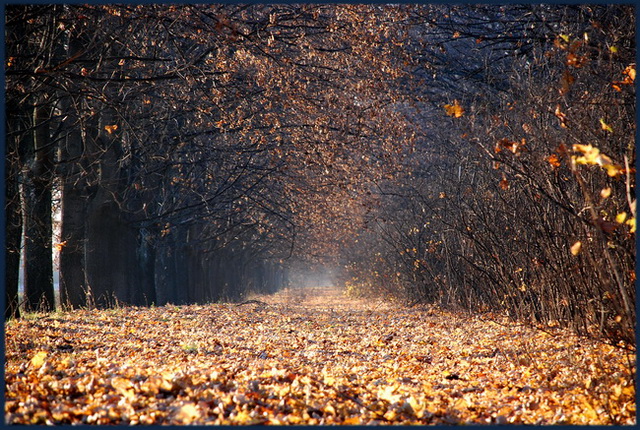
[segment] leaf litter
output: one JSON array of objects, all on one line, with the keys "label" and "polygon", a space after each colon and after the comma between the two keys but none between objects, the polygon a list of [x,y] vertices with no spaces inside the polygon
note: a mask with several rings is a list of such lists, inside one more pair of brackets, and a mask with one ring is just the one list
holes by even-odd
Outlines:
[{"label": "leaf litter", "polygon": [[431,307],[413,308],[346,297],[341,291],[332,289],[290,290],[242,305],[218,304],[141,308],[133,307],[53,313],[7,322],[5,329],[5,421],[9,424],[235,424],[308,425],[403,424],[635,424],[635,353],[574,335],[556,328],[550,332],[475,315],[457,313]]}]

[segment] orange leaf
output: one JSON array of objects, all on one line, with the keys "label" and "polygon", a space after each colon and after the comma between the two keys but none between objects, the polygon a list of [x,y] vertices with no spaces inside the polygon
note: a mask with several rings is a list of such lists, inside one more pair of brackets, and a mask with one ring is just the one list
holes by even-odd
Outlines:
[{"label": "orange leaf", "polygon": [[118,125],[116,124],[112,125],[107,125],[103,128],[110,134],[112,134],[118,129]]},{"label": "orange leaf", "polygon": [[509,188],[509,184],[506,178],[507,177],[503,177],[499,184],[499,185],[503,190],[507,190]]},{"label": "orange leaf", "polygon": [[566,123],[567,117],[562,111],[561,113],[560,105],[557,105],[556,110],[555,108],[554,114],[560,119],[561,123],[561,127],[566,128]]},{"label": "orange leaf", "polygon": [[54,245],[55,249],[59,252],[66,246],[67,242],[68,241],[64,241],[57,243]]},{"label": "orange leaf", "polygon": [[464,109],[462,108],[457,100],[454,100],[453,104],[445,104],[444,107],[446,114],[453,117],[458,118],[464,115]]},{"label": "orange leaf", "polygon": [[[628,66],[623,72],[623,74],[627,75],[628,79],[633,82],[634,80],[635,82],[636,72],[635,65],[631,64],[633,65]],[[626,78],[625,81],[627,80]]]},{"label": "orange leaf", "polygon": [[350,418],[346,418],[342,423],[344,425],[356,425],[361,423],[361,419],[358,417],[348,417]]},{"label": "orange leaf", "polygon": [[558,167],[560,167],[561,164],[557,155],[555,154],[553,154],[546,158],[546,159],[551,165],[554,169]]}]

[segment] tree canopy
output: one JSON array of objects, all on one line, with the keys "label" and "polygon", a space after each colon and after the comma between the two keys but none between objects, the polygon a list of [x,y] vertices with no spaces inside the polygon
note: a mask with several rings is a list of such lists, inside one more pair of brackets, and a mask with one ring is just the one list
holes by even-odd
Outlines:
[{"label": "tree canopy", "polygon": [[[282,5],[10,5],[5,8],[7,289],[5,317],[19,315],[18,278],[20,255],[25,255],[25,309],[54,308],[51,258],[59,253],[60,305],[71,307],[205,302],[240,298],[250,291],[270,292],[284,286],[291,267],[331,265],[351,291],[504,312],[516,318],[563,325],[618,341],[635,342],[635,17],[632,5],[434,5],[290,4]],[[61,215],[59,241],[51,218],[59,205]]]}]

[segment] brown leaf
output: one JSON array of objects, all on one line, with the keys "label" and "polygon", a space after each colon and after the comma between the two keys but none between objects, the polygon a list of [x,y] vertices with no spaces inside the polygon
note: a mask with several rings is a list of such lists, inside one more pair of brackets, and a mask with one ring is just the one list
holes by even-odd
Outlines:
[{"label": "brown leaf", "polygon": [[507,179],[503,176],[502,180],[499,183],[499,185],[501,189],[506,190],[509,188],[509,183]]}]

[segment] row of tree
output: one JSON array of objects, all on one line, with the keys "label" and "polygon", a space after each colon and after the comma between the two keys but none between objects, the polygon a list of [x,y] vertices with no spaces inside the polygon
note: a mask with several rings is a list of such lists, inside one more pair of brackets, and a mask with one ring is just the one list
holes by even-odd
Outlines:
[{"label": "row of tree", "polygon": [[[517,318],[572,325],[576,330],[632,342],[635,331],[635,86],[635,15],[628,5],[512,5],[508,6],[434,5],[325,5],[19,6],[6,8],[7,145],[6,158],[7,261],[7,316],[17,315],[19,255],[25,255],[25,309],[51,308],[54,303],[51,267],[52,249],[60,249],[61,302],[74,308],[87,305],[189,303],[239,298],[250,290],[273,291],[286,283],[288,268],[337,261],[343,269],[338,276],[355,291],[400,296],[412,302],[432,302],[505,312]],[[61,240],[52,244],[51,214],[60,195]]]},{"label": "row of tree", "polygon": [[425,33],[424,40],[439,40],[442,49],[419,47],[423,55],[442,59],[441,66],[423,78],[431,83],[424,95],[428,101],[416,109],[416,117],[422,121],[415,156],[407,161],[407,176],[399,181],[380,183],[381,211],[371,218],[372,228],[361,235],[368,252],[349,251],[360,258],[345,258],[352,275],[349,286],[356,290],[394,292],[412,302],[434,302],[479,310],[503,311],[515,318],[571,326],[579,332],[635,344],[635,86],[635,14],[629,6],[541,6],[453,7],[414,17]]},{"label": "row of tree", "polygon": [[[24,254],[25,309],[53,309],[54,303],[51,262],[53,249],[60,249],[60,303],[73,307],[89,305],[108,306],[118,301],[138,305],[200,302],[239,297],[249,290],[272,291],[283,285],[288,259],[304,248],[321,255],[319,242],[304,240],[308,225],[321,224],[350,208],[327,205],[323,194],[338,202],[358,193],[366,176],[383,177],[387,168],[381,165],[404,130],[391,107],[394,93],[384,90],[394,78],[391,46],[375,43],[382,37],[374,31],[387,14],[370,14],[372,7],[211,5],[139,6],[10,6],[6,8],[7,94],[6,208],[7,212],[7,316],[17,315],[19,259]],[[61,241],[52,244],[52,195],[61,195]]]}]

